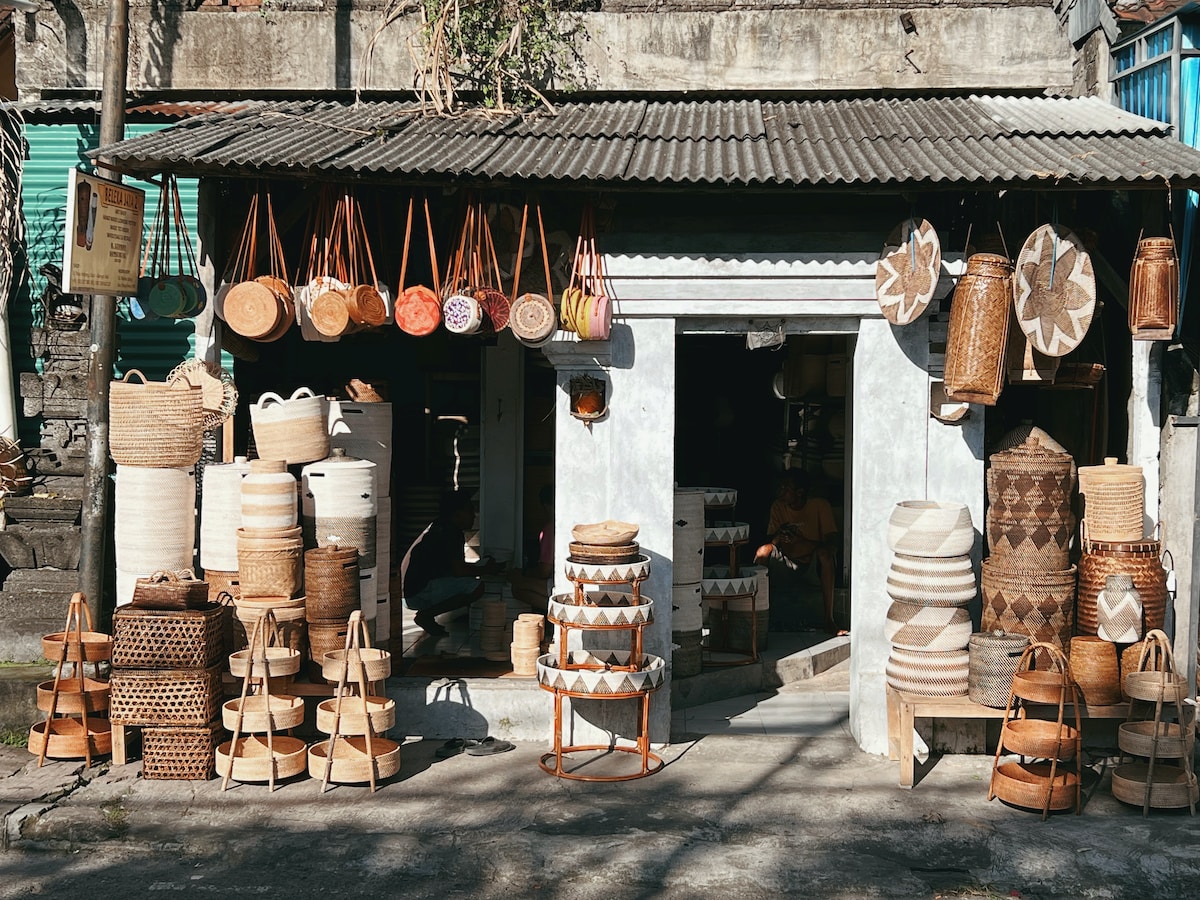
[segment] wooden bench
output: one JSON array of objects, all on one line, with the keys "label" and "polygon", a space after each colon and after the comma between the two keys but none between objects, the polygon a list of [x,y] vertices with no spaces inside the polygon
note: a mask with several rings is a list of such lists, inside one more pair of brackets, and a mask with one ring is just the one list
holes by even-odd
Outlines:
[{"label": "wooden bench", "polygon": [[[930,697],[901,692],[888,685],[887,690],[888,733],[889,758],[900,761],[899,787],[912,788],[914,784],[915,765],[914,750],[914,730],[916,718],[947,718],[1004,719],[1005,710],[981,705],[964,696],[952,697]],[[1125,719],[1129,713],[1129,703],[1123,703],[1112,706],[1091,706],[1081,703],[1079,707],[1080,718],[1107,719]],[[1057,716],[1057,707],[1026,704],[1031,715]],[[1064,720],[1073,722],[1074,714],[1069,703],[1064,710]]]}]

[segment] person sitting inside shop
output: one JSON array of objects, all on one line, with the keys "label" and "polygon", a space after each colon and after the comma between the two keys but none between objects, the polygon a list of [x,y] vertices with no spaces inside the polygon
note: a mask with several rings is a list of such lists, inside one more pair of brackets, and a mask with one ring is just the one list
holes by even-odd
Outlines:
[{"label": "person sitting inside shop", "polygon": [[465,530],[471,527],[475,514],[474,502],[469,494],[460,491],[446,493],[440,500],[438,515],[407,550],[401,566],[401,580],[405,604],[415,613],[415,623],[430,636],[444,636],[448,631],[436,622],[436,617],[468,606],[483,594],[483,584],[479,575],[500,572],[502,567],[486,557],[478,566],[465,562]]},{"label": "person sitting inside shop", "polygon": [[838,627],[834,617],[834,586],[836,551],[838,533],[831,506],[826,499],[809,496],[809,474],[802,470],[791,469],[784,472],[780,481],[778,496],[770,508],[768,528],[769,542],[759,547],[755,555],[755,562],[768,564],[772,579],[772,594],[776,593],[776,581],[798,589],[820,587],[823,605],[825,630],[834,635],[845,635],[847,631]]}]

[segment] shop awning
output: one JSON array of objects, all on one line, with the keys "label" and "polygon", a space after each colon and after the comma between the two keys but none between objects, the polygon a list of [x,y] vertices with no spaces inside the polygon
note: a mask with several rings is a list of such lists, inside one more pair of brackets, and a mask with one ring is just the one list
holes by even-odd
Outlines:
[{"label": "shop awning", "polygon": [[625,100],[562,103],[554,116],[545,111],[521,116],[474,111],[451,116],[426,115],[415,101],[245,101],[192,117],[156,133],[120,142],[94,152],[130,174],[389,179],[429,182],[574,183],[581,186],[689,188],[723,186],[904,187],[965,189],[1036,188],[1151,188],[1200,186],[1200,152],[1175,140],[1168,125],[1125,112],[1097,98],[1003,97],[971,96],[932,98]]}]

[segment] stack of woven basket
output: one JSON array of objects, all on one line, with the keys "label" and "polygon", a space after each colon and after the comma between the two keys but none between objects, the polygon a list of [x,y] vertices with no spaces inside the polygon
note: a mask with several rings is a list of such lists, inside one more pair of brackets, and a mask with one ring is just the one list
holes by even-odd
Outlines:
[{"label": "stack of woven basket", "polygon": [[314,676],[322,670],[324,653],[344,649],[350,615],[360,608],[359,555],[357,547],[346,547],[333,544],[304,551],[304,574],[306,594],[303,609],[306,622],[309,666]]},{"label": "stack of woven basket", "polygon": [[130,370],[124,379],[111,383],[109,452],[117,465],[114,504],[114,538],[117,579],[117,606],[131,602],[136,579],[160,570],[173,571],[193,568],[196,494],[195,467],[201,455],[203,432],[203,401],[201,388],[184,380],[174,383],[147,382],[137,370]]},{"label": "stack of woven basket", "polygon": [[968,664],[967,646],[973,629],[967,606],[976,596],[976,580],[969,556],[974,540],[974,529],[969,510],[962,504],[927,501],[904,501],[896,505],[888,521],[888,545],[894,554],[887,582],[887,591],[893,602],[888,611],[884,632],[892,645],[886,668],[888,684],[900,691],[929,696],[957,696],[967,694]]},{"label": "stack of woven basket", "polygon": [[1033,435],[1020,445],[991,455],[987,478],[988,508],[986,529],[990,556],[982,563],[982,630],[1024,634],[1034,642],[1051,643],[1069,654],[1074,614],[1076,569],[1068,560],[1074,524],[1071,508],[1074,474],[1071,455],[1046,447]]},{"label": "stack of woven basket", "polygon": [[143,776],[148,779],[203,780],[213,776],[214,752],[224,733],[219,717],[222,658],[226,651],[221,606],[205,603],[197,608],[181,608],[206,599],[208,588],[203,581],[154,583],[140,582],[134,592],[180,592],[179,608],[152,609],[130,606],[114,611],[110,719],[116,725],[142,727]]},{"label": "stack of woven basket", "polygon": [[1162,545],[1156,537],[1145,538],[1144,476],[1140,467],[1117,464],[1116,459],[1107,458],[1103,465],[1080,468],[1079,475],[1083,507],[1077,605],[1077,636],[1072,646],[1087,651],[1086,661],[1072,656],[1072,669],[1080,668],[1076,676],[1088,702],[1104,705],[1119,702],[1123,680],[1121,666],[1131,656],[1135,663],[1139,650],[1129,646],[1150,631],[1163,628],[1168,597],[1166,573],[1161,563]]},{"label": "stack of woven basket", "polygon": [[514,676],[537,676],[537,659],[540,654],[544,637],[545,617],[535,613],[521,613],[513,625],[513,639],[510,645],[511,658]]}]

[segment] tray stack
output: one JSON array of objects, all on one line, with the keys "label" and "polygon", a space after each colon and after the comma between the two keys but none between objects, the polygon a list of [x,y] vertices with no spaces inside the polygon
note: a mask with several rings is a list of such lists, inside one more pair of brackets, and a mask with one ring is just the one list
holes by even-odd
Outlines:
[{"label": "tray stack", "polygon": [[329,783],[369,783],[372,792],[376,791],[377,781],[397,775],[401,765],[401,744],[382,736],[395,725],[395,701],[375,693],[375,684],[383,681],[391,674],[391,655],[387,650],[371,647],[369,628],[359,609],[349,616],[345,646],[341,650],[325,653],[323,660],[323,673],[326,680],[338,685],[334,697],[318,704],[316,723],[318,730],[329,735],[328,740],[315,743],[308,748],[308,769],[310,776],[321,779],[321,792],[327,790]]},{"label": "tray stack", "polygon": [[272,609],[268,609],[254,622],[246,649],[233,652],[229,657],[229,668],[232,675],[243,680],[240,697],[225,703],[222,709],[222,721],[232,733],[231,739],[219,744],[215,751],[216,771],[222,778],[222,790],[226,790],[231,779],[241,782],[267,782],[272,792],[277,781],[304,772],[307,746],[303,740],[284,734],[304,721],[304,705],[301,697],[276,692],[278,685],[291,679],[300,669],[301,652],[285,645]]},{"label": "tray stack", "polygon": [[[99,665],[111,659],[113,643],[109,635],[95,631],[83,594],[77,593],[70,598],[64,630],[42,637],[43,656],[55,663],[54,681],[40,683],[37,688],[37,706],[47,717],[31,727],[28,744],[29,751],[37,755],[39,768],[47,759],[84,759],[89,769],[94,756],[107,755],[112,751],[112,724],[100,714],[109,708],[110,685],[99,677]],[[91,665],[91,675],[85,673],[85,665]]]},{"label": "tray stack", "polygon": [[677,487],[674,494],[674,504],[672,570],[672,615],[671,619],[672,657],[672,677],[676,679],[700,675],[702,668],[703,612],[702,582],[705,544],[705,502],[710,492],[701,487]]},{"label": "tray stack", "polygon": [[206,780],[213,776],[213,751],[224,733],[218,714],[222,654],[226,651],[223,606],[212,602],[193,609],[174,610],[146,609],[133,606],[118,608],[113,615],[112,719],[122,733],[125,726],[139,726],[142,736],[143,778],[169,780]]},{"label": "tray stack", "polygon": [[[1081,738],[1078,690],[1072,678],[1067,657],[1056,644],[1032,643],[1024,650],[1013,677],[1007,706],[995,757],[988,799],[998,798],[1015,806],[1040,811],[1044,820],[1051,810],[1075,809],[1077,814],[1081,812]],[[1029,713],[1028,704],[1047,704],[1058,709],[1055,719],[1034,718]],[[1037,656],[1049,660],[1054,669],[1037,670],[1032,667]],[[1074,726],[1065,721],[1067,703],[1072,707]],[[1018,756],[1018,760],[1000,760],[1005,751]],[[1059,764],[1072,760],[1075,764],[1074,772]]]},{"label": "tray stack", "polygon": [[1187,808],[1193,817],[1200,794],[1193,765],[1195,737],[1195,707],[1183,704],[1188,695],[1186,679],[1176,672],[1169,640],[1163,631],[1153,630],[1143,643],[1136,668],[1125,676],[1125,690],[1130,699],[1129,717],[1117,732],[1120,751],[1130,759],[1114,769],[1111,789],[1116,798],[1131,805],[1141,805],[1145,817],[1152,808]]},{"label": "tray stack", "polygon": [[969,555],[975,536],[969,509],[963,504],[918,500],[897,503],[889,518],[887,540],[893,556],[887,579],[887,593],[892,600],[883,631],[892,645],[886,666],[887,683],[898,691],[927,696],[958,696],[968,694],[969,646],[973,626],[966,606],[977,596],[975,576]]},{"label": "tray stack", "polygon": [[[565,573],[574,586],[572,593],[553,595],[548,602],[548,619],[560,628],[556,639],[557,651],[542,655],[536,660],[539,685],[554,696],[554,750],[539,758],[539,766],[548,773],[566,779],[599,782],[625,781],[644,777],[660,770],[664,762],[649,749],[649,697],[665,682],[666,668],[664,659],[643,652],[643,631],[653,620],[653,600],[640,594],[640,584],[650,575],[650,559],[636,550],[637,525],[607,522],[598,526],[576,526]],[[566,744],[563,737],[563,698],[611,701],[635,699],[639,705],[638,729],[633,746]],[[628,633],[629,650],[569,649],[572,629],[588,632]],[[616,753],[636,755],[639,765],[634,771],[615,774],[589,774],[589,767],[598,756]],[[582,759],[564,759],[580,754],[593,755]]]},{"label": "tray stack", "polygon": [[702,584],[705,623],[708,631],[704,662],[710,666],[725,666],[757,662],[759,651],[766,648],[770,610],[765,602],[766,591],[761,592],[758,570],[744,571],[739,560],[739,552],[749,539],[749,523],[735,521],[734,512],[738,492],[727,488],[705,488],[705,550],[720,560],[719,564],[705,568]]}]

